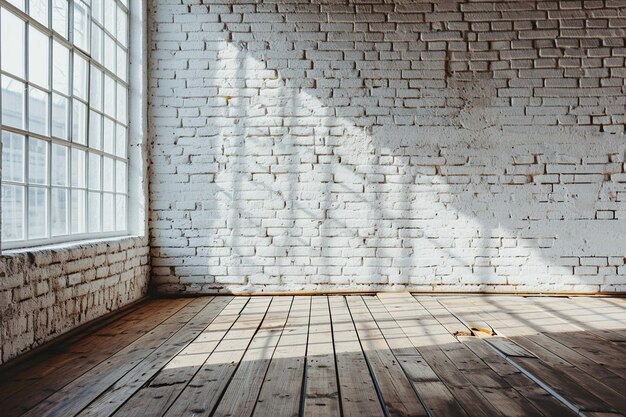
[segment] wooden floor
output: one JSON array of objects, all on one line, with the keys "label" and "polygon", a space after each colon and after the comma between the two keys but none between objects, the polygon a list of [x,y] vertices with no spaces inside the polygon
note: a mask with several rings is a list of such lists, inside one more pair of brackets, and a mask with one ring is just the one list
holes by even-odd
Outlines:
[{"label": "wooden floor", "polygon": [[614,417],[626,415],[626,298],[447,295],[412,295],[408,293],[382,293],[375,295],[216,297],[154,300],[79,340],[64,342],[0,373],[0,416],[80,416],[428,416],[567,416]]}]

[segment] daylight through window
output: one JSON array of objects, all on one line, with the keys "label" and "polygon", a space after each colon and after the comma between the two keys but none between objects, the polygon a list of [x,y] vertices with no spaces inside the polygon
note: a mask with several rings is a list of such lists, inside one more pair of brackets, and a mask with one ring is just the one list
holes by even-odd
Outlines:
[{"label": "daylight through window", "polygon": [[0,0],[0,48],[1,90],[0,94],[2,149],[2,248],[9,248],[98,236],[110,236],[126,233],[127,199],[128,74],[128,0]]}]

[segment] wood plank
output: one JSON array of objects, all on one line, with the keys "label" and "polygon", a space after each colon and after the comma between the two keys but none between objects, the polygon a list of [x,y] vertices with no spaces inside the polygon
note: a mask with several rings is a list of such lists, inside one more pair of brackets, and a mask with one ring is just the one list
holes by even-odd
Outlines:
[{"label": "wood plank", "polygon": [[[595,378],[542,347],[532,342],[529,338],[535,337],[543,331],[547,334],[558,334],[576,329],[564,320],[538,308],[531,301],[523,299],[516,299],[511,309],[519,312],[529,311],[533,312],[531,320],[523,314],[510,314],[505,309],[503,319],[496,316],[491,312],[494,308],[492,300],[486,301],[473,299],[474,305],[482,310],[481,315],[495,327],[499,333],[511,333],[522,336],[511,337],[512,341],[519,344],[525,349],[537,357],[510,357],[511,360],[542,381],[549,386],[556,392],[581,410],[610,411],[622,405],[620,395]],[[500,303],[494,307],[501,309],[506,308]]]},{"label": "wood plank", "polygon": [[[378,294],[379,299],[405,331],[420,353],[470,415],[538,416],[542,415],[531,405],[515,390],[467,349],[439,323],[431,323],[435,318],[416,300],[407,293],[397,294]],[[448,342],[431,343],[432,338],[427,335],[409,336],[414,328],[419,325],[420,321],[427,322],[439,341],[447,340]]]},{"label": "wood plank", "polygon": [[536,357],[532,353],[515,343],[511,340],[503,337],[492,337],[484,339],[486,342],[493,346],[498,350],[508,357]]},{"label": "wood plank", "polygon": [[35,406],[55,392],[123,349],[171,317],[192,300],[180,299],[178,300],[156,300],[88,336],[48,354],[43,361],[36,361],[32,368],[27,368],[10,377],[4,375],[0,376],[2,383],[0,402],[4,417],[19,416]]},{"label": "wood plank", "polygon": [[560,370],[548,365],[536,358],[529,358],[519,357],[513,359],[513,361],[545,383],[558,393],[576,406],[582,411],[588,410],[599,411],[616,411],[606,402],[614,399],[612,398],[601,398],[591,393],[588,389],[594,387],[585,386],[581,386],[580,381],[570,378],[568,374]]},{"label": "wood plank", "polygon": [[337,367],[343,416],[350,417],[382,416],[384,413],[379,399],[351,317],[344,296],[331,296],[329,299]]},{"label": "wood plank", "polygon": [[288,318],[293,299],[293,297],[275,297],[267,315],[246,351],[244,356],[231,381],[219,402],[215,411],[212,415],[218,417],[249,417],[254,410],[267,370]]},{"label": "wood plank", "polygon": [[464,417],[468,415],[446,386],[418,352],[406,335],[387,311],[377,297],[364,297],[365,303],[390,347],[418,395],[427,409],[433,416],[449,416]]},{"label": "wood plank", "polygon": [[295,297],[288,318],[273,355],[262,386],[253,415],[257,417],[273,417],[277,416],[294,417],[299,416],[303,380],[306,364],[308,331],[311,306],[311,296]]},{"label": "wood plank", "polygon": [[[549,346],[549,349],[540,349],[542,355],[540,359],[558,367],[572,378],[600,397],[606,395],[610,398],[615,398],[615,392],[619,393],[626,382],[626,368],[623,363],[624,354],[619,346],[568,322],[568,315],[563,315],[565,311],[584,311],[584,306],[570,303],[572,299],[560,297],[533,297],[529,299],[521,298],[516,301],[518,311],[534,311],[531,319],[526,315],[512,314],[505,320],[489,318],[492,323],[504,332],[525,335],[520,337],[512,337],[513,341],[527,348]],[[550,305],[558,306],[547,310],[542,306],[550,301]],[[563,313],[561,318],[554,314],[555,310]],[[482,307],[485,312],[490,308],[483,303]],[[583,322],[593,323],[595,320],[590,319]],[[494,317],[490,312],[484,315]],[[512,333],[509,326],[515,329]],[[594,313],[584,313],[589,316]],[[613,390],[606,390],[607,386]]]},{"label": "wood plank", "polygon": [[311,304],[311,312],[307,345],[306,392],[304,400],[303,413],[304,417],[340,417],[340,410],[337,379],[329,305],[327,296],[313,296]]},{"label": "wood plank", "polygon": [[528,338],[516,338],[515,341],[534,354],[536,358],[511,358],[514,362],[519,364],[545,382],[555,391],[573,403],[582,410],[601,411],[609,411],[626,410],[626,397],[610,388],[601,381],[575,367],[571,364]]},{"label": "wood plank", "polygon": [[392,352],[373,318],[361,297],[356,296],[346,296],[349,310],[351,315],[364,353],[382,395],[383,401],[389,416],[405,417],[410,416],[429,416],[419,400],[403,370]]},{"label": "wood plank", "polygon": [[247,305],[249,301],[249,297],[235,297],[203,332],[183,350],[166,364],[149,382],[143,386],[120,408],[116,411],[115,416],[134,417],[162,416],[202,366],[236,321],[250,313],[251,306]]},{"label": "wood plank", "polygon": [[624,379],[615,374],[611,368],[597,363],[544,334],[540,334],[519,338],[515,338],[516,343],[526,346],[532,349],[538,345],[542,348],[542,360],[543,359],[560,367],[572,365],[596,379],[611,388],[618,393],[622,391],[626,383]]},{"label": "wood plank", "polygon": [[193,300],[179,311],[154,329],[108,359],[73,381],[24,414],[24,417],[50,417],[54,416],[65,417],[73,416],[80,411],[105,390],[138,364],[142,360],[178,331],[211,301],[214,297],[204,297]]},{"label": "wood plank", "polygon": [[626,342],[626,305],[620,305],[619,298],[593,297],[573,297],[562,299],[551,300],[544,298],[535,297],[531,298],[534,304],[582,330],[586,330],[609,341]]},{"label": "wood plank", "polygon": [[208,327],[230,302],[233,297],[223,296],[214,299],[176,333],[157,348],[131,370],[102,393],[82,411],[76,415],[83,417],[110,416],[134,394],[174,357],[175,357]]},{"label": "wood plank", "polygon": [[[247,349],[269,310],[268,307],[273,306],[272,297],[261,296],[251,298],[240,318],[235,323],[189,383],[171,405],[169,409],[163,410],[163,414],[169,417],[180,416],[209,416],[217,405],[220,397],[228,385],[232,376],[237,369]],[[156,389],[154,393],[156,396],[160,395],[160,390]],[[138,409],[136,416],[144,416]],[[272,312],[276,310],[275,304]],[[136,405],[141,408],[141,403]]]},{"label": "wood plank", "polygon": [[[508,384],[505,380],[492,370],[470,350],[460,343],[459,343],[453,346],[443,346],[441,351],[462,374],[456,375],[456,379],[448,377],[449,382],[456,383],[458,387],[467,386],[468,382],[473,387],[484,397],[503,415],[521,417],[532,416],[539,417],[543,414],[538,410],[519,392]],[[446,361],[437,351],[438,361]]]},{"label": "wood plank", "polygon": [[516,368],[503,357],[495,352],[492,348],[487,345],[485,339],[479,339],[472,337],[462,337],[458,339],[486,363],[486,364],[503,378],[539,410],[546,416],[554,416],[573,417],[577,415],[574,412],[556,399],[542,388],[525,376]]}]

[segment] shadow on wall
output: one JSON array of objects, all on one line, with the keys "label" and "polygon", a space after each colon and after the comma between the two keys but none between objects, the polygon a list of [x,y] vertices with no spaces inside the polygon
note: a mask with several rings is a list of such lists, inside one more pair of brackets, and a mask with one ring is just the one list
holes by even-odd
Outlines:
[{"label": "shadow on wall", "polygon": [[[506,9],[489,13],[502,24],[482,37],[460,3],[439,16],[435,3],[366,4],[297,2],[272,4],[189,5],[181,15],[165,16],[158,4],[153,11],[153,82],[151,112],[155,127],[151,181],[153,272],[159,292],[184,292],[373,289],[517,291],[625,291],[624,262],[626,224],[623,220],[626,179],[624,172],[624,73],[601,67],[593,79],[589,70],[569,71],[560,67],[564,56],[590,54],[594,41],[623,48],[623,29],[612,29],[613,39],[569,38],[567,43],[553,37],[522,44],[529,32],[539,36],[536,21],[527,32]],[[541,46],[554,55],[554,68],[524,69],[526,65],[550,64],[534,57]],[[525,46],[524,60],[516,61],[511,45]],[[549,20],[547,11],[536,14],[536,20],[564,25],[565,20]],[[599,76],[604,87],[586,88]]]}]

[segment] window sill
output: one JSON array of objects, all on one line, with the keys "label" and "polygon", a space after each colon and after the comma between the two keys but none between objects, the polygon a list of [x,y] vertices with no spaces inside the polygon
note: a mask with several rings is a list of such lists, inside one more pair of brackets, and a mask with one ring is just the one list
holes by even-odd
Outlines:
[{"label": "window sill", "polygon": [[138,235],[124,235],[120,236],[101,237],[90,239],[85,239],[43,244],[42,245],[16,248],[10,248],[2,251],[2,256],[17,256],[30,253],[35,253],[67,251],[86,249],[86,248],[96,246],[102,245],[121,244],[130,240],[134,240],[147,239],[147,237]]}]

